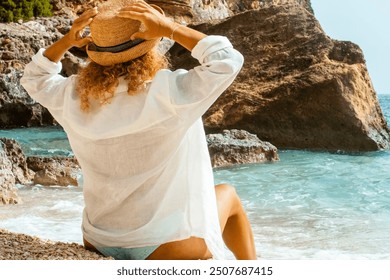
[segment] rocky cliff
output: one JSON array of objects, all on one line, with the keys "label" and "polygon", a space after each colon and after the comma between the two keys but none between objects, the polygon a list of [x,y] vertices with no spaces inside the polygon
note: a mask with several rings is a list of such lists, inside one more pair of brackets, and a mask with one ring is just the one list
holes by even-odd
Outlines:
[{"label": "rocky cliff", "polygon": [[167,15],[179,22],[188,23],[199,23],[217,19],[223,19],[248,10],[259,9],[273,5],[284,5],[288,4],[297,5],[302,7],[310,12],[313,12],[311,5],[310,0],[227,0],[223,1],[215,0],[149,0],[148,2],[161,6]]},{"label": "rocky cliff", "polygon": [[[390,148],[390,132],[383,115],[367,69],[362,51],[358,46],[352,43],[333,40],[326,35],[312,13],[300,5],[272,5],[256,10],[248,11],[216,23],[205,23],[194,27],[208,34],[219,34],[228,36],[236,48],[241,51],[245,58],[245,63],[243,69],[232,86],[224,93],[204,116],[206,130],[210,133],[234,128],[243,129],[256,134],[260,139],[268,141],[280,148],[288,148],[357,151],[366,151]],[[189,68],[197,64],[180,46],[175,46],[171,51],[174,67]]]},{"label": "rocky cliff", "polygon": [[22,87],[19,81],[22,76],[24,67],[31,59],[31,58],[40,48],[48,45],[59,39],[62,35],[68,31],[72,20],[68,17],[54,17],[49,19],[40,19],[23,23],[0,23],[0,128],[6,128],[28,126],[32,126],[51,125],[55,123],[49,112],[31,99]]},{"label": "rocky cliff", "polygon": [[[244,54],[246,61],[243,69],[235,82],[206,114],[204,118],[207,132],[219,132],[225,129],[244,129],[281,148],[300,148],[357,151],[375,150],[389,147],[389,130],[384,119],[366,67],[362,51],[354,43],[334,41],[326,35],[312,13],[309,0],[265,0],[261,1],[239,0],[216,1],[212,0],[185,0],[163,1],[152,0],[148,2],[161,5],[167,13],[178,21],[189,23],[207,22],[195,27],[209,34],[220,34],[228,36],[236,47]],[[49,113],[38,104],[31,100],[20,86],[19,82],[24,66],[38,49],[51,43],[68,31],[73,17],[98,1],[66,1],[58,0],[53,2],[57,10],[57,16],[23,23],[0,24],[0,128],[55,124]],[[63,60],[65,76],[75,73],[83,56],[83,51],[74,50]],[[190,67],[196,64],[190,60],[189,54],[176,47],[170,50],[174,67]],[[218,22],[212,21],[216,19],[223,19]]]},{"label": "rocky cliff", "polygon": [[[47,110],[36,103],[29,97],[19,83],[24,67],[30,60],[32,55],[36,53],[39,48],[47,46],[57,40],[68,31],[73,19],[88,8],[97,5],[105,0],[74,0],[70,1],[58,0],[52,0],[55,16],[51,18],[39,18],[31,21],[5,24],[0,22],[0,129],[25,126],[36,126],[56,124]],[[289,0],[285,1],[267,0],[260,1],[244,0],[230,0],[226,1],[206,0],[152,0],[147,2],[160,5],[165,11],[167,15],[178,21],[186,24],[224,18],[246,10],[271,5],[275,2],[289,2],[301,5],[310,10],[310,0]],[[77,72],[78,65],[81,61],[76,56],[85,58],[85,52],[73,49],[62,62],[65,68],[63,74],[67,76]]]},{"label": "rocky cliff", "polygon": [[[204,116],[206,128],[209,132],[222,132],[208,137],[216,163],[226,164],[227,155],[234,161],[241,162],[246,153],[260,150],[273,159],[277,159],[276,148],[267,142],[265,148],[260,148],[253,136],[244,132],[223,132],[226,128],[245,129],[279,147],[362,151],[389,148],[390,132],[384,119],[366,67],[362,51],[353,43],[336,41],[326,36],[314,16],[309,0],[152,0],[148,2],[162,6],[167,15],[184,24],[201,24],[194,27],[210,34],[220,34],[228,36],[236,47],[244,54],[246,61],[243,69],[236,81]],[[52,0],[57,15],[49,19],[37,19],[27,22],[0,24],[0,128],[27,126],[51,125],[56,123],[48,112],[28,96],[19,83],[25,65],[39,48],[50,44],[67,32],[75,16],[100,1],[82,0]],[[77,165],[74,160],[64,159],[62,168],[58,166],[59,161],[54,159],[24,158],[16,142],[3,138],[0,142],[0,204],[21,203],[14,185],[25,180],[38,180],[42,182],[59,183],[65,170],[72,174]],[[95,259],[99,257],[71,244],[46,244],[28,237],[0,231],[0,259],[82,259]],[[65,77],[75,73],[85,54],[78,50],[71,50],[63,60]],[[180,47],[175,46],[171,51],[173,65],[179,67],[191,67],[196,64]],[[239,144],[227,153],[225,141],[231,138]],[[255,142],[249,146],[242,135]],[[210,23],[217,19],[223,21]]]}]

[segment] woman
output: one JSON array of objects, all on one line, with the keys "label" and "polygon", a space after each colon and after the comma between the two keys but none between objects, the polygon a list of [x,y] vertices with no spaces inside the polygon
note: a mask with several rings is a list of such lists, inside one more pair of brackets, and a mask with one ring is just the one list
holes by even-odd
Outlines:
[{"label": "woman", "polygon": [[[88,10],[76,20],[68,34],[46,49],[41,49],[27,66],[21,82],[30,95],[48,109],[65,130],[83,172],[85,205],[82,227],[84,243],[87,248],[118,259],[193,259],[224,258],[223,240],[237,259],[257,259],[251,228],[241,203],[233,187],[222,183],[214,188],[213,177],[201,116],[233,81],[243,64],[243,56],[234,49],[226,37],[208,36],[190,28],[173,23],[163,15],[161,9],[141,1],[111,0],[96,9]],[[183,70],[171,71],[166,68],[166,60],[155,48],[162,37],[171,38],[189,50],[201,65],[189,71]],[[66,51],[73,46],[80,47],[86,46],[91,63],[78,75],[65,78],[59,75],[61,68],[60,60]],[[83,38],[79,35],[89,25],[92,37]]]}]

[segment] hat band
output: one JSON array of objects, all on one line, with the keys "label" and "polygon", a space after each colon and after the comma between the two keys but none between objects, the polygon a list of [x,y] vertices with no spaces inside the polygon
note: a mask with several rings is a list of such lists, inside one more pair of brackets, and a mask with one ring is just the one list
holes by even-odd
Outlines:
[{"label": "hat band", "polygon": [[118,53],[127,50],[140,44],[144,42],[146,40],[140,39],[136,39],[134,40],[130,40],[121,44],[113,46],[107,47],[102,47],[92,43],[88,46],[88,48],[90,51],[101,52],[105,52]]}]

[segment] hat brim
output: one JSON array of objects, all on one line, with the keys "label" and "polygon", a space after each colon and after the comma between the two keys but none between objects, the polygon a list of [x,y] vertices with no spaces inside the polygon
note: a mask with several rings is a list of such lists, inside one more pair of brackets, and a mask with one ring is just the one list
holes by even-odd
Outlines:
[{"label": "hat brim", "polygon": [[103,66],[109,66],[129,61],[139,57],[145,54],[158,45],[160,39],[155,39],[151,40],[147,40],[131,48],[121,52],[115,53],[107,52],[103,52],[93,51],[89,49],[89,46],[87,46],[87,53],[89,58],[96,63]]},{"label": "hat brim", "polygon": [[[91,50],[89,44],[86,48],[87,53],[89,58],[93,61],[100,65],[104,66],[108,66],[130,61],[141,56],[145,54],[158,45],[162,38],[159,38],[151,40],[147,40],[135,46],[121,52],[115,52],[117,53],[109,52],[104,52]],[[152,4],[149,5],[152,7],[163,15],[166,13],[162,10],[159,6]]]}]

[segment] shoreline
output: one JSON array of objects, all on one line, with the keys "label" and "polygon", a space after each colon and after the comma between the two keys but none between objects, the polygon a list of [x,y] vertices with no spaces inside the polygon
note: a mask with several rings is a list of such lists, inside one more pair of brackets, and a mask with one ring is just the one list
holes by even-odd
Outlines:
[{"label": "shoreline", "polygon": [[83,246],[77,243],[68,243],[55,241],[45,240],[38,237],[20,233],[15,233],[4,229],[0,229],[0,260],[113,260],[112,258],[106,257],[85,249]]}]

